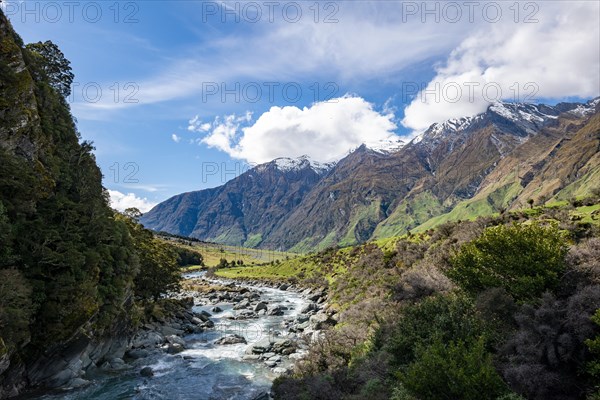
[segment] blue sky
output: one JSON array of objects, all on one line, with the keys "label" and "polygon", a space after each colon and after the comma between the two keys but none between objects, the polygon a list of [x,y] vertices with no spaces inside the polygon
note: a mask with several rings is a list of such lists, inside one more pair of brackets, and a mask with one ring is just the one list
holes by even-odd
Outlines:
[{"label": "blue sky", "polygon": [[[600,39],[598,2],[519,3],[518,10],[509,8],[514,2],[492,3],[500,7],[480,2],[478,8],[448,7],[442,2],[409,2],[390,1],[314,2],[99,1],[95,2],[41,2],[29,1],[9,3],[4,9],[25,42],[49,40],[57,43],[71,62],[76,76],[71,105],[83,138],[95,142],[97,159],[104,175],[104,183],[119,206],[134,205],[144,209],[177,193],[220,185],[251,165],[280,156],[297,156],[306,153],[318,161],[333,161],[363,142],[376,143],[409,137],[436,121],[482,112],[494,96],[476,90],[469,97],[464,90],[458,98],[451,91],[469,82],[501,89],[503,99],[512,100],[519,86],[519,100],[530,92],[536,100],[586,99],[600,95]],[[439,90],[440,98],[431,98],[434,90]],[[429,94],[418,91],[428,85]]]}]

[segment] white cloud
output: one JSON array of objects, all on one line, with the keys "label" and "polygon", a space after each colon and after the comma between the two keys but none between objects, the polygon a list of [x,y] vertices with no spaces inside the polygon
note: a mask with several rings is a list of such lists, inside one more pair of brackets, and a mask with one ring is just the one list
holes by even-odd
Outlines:
[{"label": "white cloud", "polygon": [[[228,82],[230,88],[236,82],[289,82],[317,80],[321,82],[334,81],[340,86],[347,82],[363,81],[374,78],[386,78],[413,64],[446,54],[465,37],[465,23],[422,23],[420,17],[413,17],[405,22],[402,2],[343,2],[335,13],[336,23],[322,23],[332,11],[331,6],[321,5],[320,23],[314,23],[314,4],[303,3],[303,18],[295,24],[281,18],[281,4],[274,22],[269,22],[266,18],[255,24],[241,23],[242,31],[233,30],[227,34],[216,38],[203,31],[199,33],[200,43],[183,49],[178,57],[159,64],[162,68],[145,77],[130,77],[138,84],[137,103],[115,102],[108,96],[95,103],[75,104],[80,107],[97,111],[127,108],[199,95],[205,92],[205,84]],[[221,104],[221,92],[207,98],[217,104]],[[202,18],[203,13],[198,11],[197,18]],[[200,11],[202,2],[197,2]]]},{"label": "white cloud", "polygon": [[134,207],[138,209],[143,213],[147,212],[157,204],[152,202],[151,202],[146,198],[142,198],[138,197],[133,193],[129,193],[125,194],[115,190],[108,190],[110,198],[111,207],[119,211],[123,211],[128,208]]},{"label": "white cloud", "polygon": [[172,139],[175,143],[179,143],[181,139],[182,138],[176,135],[177,134],[172,134],[171,139],[172,137]]},{"label": "white cloud", "polygon": [[[241,116],[231,115],[215,120],[209,133],[201,138],[200,142],[225,152],[234,158],[243,159],[253,163],[264,163],[279,157],[298,157],[302,155],[308,155],[316,160],[323,161],[337,160],[345,155],[350,150],[363,144],[372,145],[397,138],[394,132],[397,126],[393,121],[394,115],[390,113],[381,113],[373,109],[373,105],[359,97],[347,95],[327,102],[320,102],[301,109],[295,106],[275,107],[264,113],[252,124],[252,114]],[[201,121],[195,121],[197,126],[202,126]],[[200,127],[197,132],[205,132]]]},{"label": "white cloud", "polygon": [[536,16],[537,23],[515,24],[510,21],[489,26],[487,31],[478,31],[467,38],[451,53],[446,63],[437,70],[437,74],[424,91],[419,94],[405,110],[403,125],[417,131],[424,130],[433,123],[483,112],[489,104],[495,100],[520,101],[534,101],[538,98],[591,97],[600,95],[600,26],[598,22],[600,2],[544,2]]}]

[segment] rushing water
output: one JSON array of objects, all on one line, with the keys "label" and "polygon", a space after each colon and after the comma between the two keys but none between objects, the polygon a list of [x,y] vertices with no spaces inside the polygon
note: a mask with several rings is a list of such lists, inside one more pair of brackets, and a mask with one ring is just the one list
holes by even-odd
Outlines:
[{"label": "rushing water", "polygon": [[[246,349],[254,343],[268,336],[273,338],[277,333],[286,336],[287,332],[280,325],[285,318],[294,317],[307,302],[297,293],[268,288],[245,287],[262,290],[261,301],[268,301],[269,305],[280,304],[289,308],[283,316],[262,316],[257,319],[236,321],[221,317],[232,310],[232,304],[228,303],[217,304],[224,312],[215,314],[209,310],[215,305],[195,306],[194,311],[198,312],[205,310],[214,315],[210,318],[215,324],[215,328],[200,334],[192,334],[185,336],[186,350],[173,356],[163,352],[157,352],[145,358],[131,362],[132,368],[124,371],[101,374],[93,377],[93,383],[81,389],[36,397],[38,399],[101,400],[134,399],[138,400],[155,399],[175,400],[180,399],[198,400],[203,399],[251,399],[263,392],[267,393],[276,374],[261,361],[250,361],[242,360]],[[245,337],[247,344],[215,345],[213,341],[227,334],[237,334]],[[141,377],[140,369],[147,366],[152,367],[155,376],[149,378]]]}]

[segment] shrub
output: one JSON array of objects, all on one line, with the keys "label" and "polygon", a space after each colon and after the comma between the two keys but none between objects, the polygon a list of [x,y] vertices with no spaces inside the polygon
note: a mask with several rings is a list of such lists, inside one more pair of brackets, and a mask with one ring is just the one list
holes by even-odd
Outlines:
[{"label": "shrub", "polygon": [[[592,355],[592,359],[587,363],[586,368],[587,371],[595,381],[595,393],[590,397],[594,398],[600,398],[600,333],[593,338],[587,339],[585,343],[589,350]],[[600,327],[600,309],[597,309],[595,313],[590,320]]]},{"label": "shrub", "polygon": [[513,390],[524,395],[529,399],[554,400],[581,398],[587,385],[587,378],[582,373],[590,360],[590,356],[585,344],[586,339],[592,338],[598,334],[598,329],[589,318],[600,307],[600,286],[591,286],[583,289],[566,300],[558,300],[551,294],[545,294],[538,308],[526,304],[515,318],[518,324],[518,329],[500,350],[501,360],[500,371]]},{"label": "shrub", "polygon": [[565,269],[564,258],[567,252],[566,237],[555,227],[544,227],[537,224],[525,225],[502,225],[486,229],[480,237],[462,246],[459,252],[451,258],[451,266],[447,275],[458,285],[470,294],[476,294],[488,288],[502,287],[518,301],[532,300],[539,297],[547,290],[555,290]]},{"label": "shrub", "polygon": [[435,339],[440,339],[445,343],[462,341],[467,342],[473,339],[475,335],[482,335],[487,329],[475,309],[472,300],[463,296],[452,294],[432,297],[424,300],[418,304],[409,306],[405,308],[399,321],[390,328],[391,332],[380,332],[379,337],[375,339],[375,346],[381,346],[385,350],[390,353],[392,365],[402,368],[415,360],[417,348],[430,346]]},{"label": "shrub", "polygon": [[419,397],[430,400],[462,399],[467,400],[494,399],[507,391],[504,383],[494,368],[491,354],[486,351],[484,342],[481,338],[471,343],[462,341],[445,343],[439,338],[434,341],[430,346],[419,346],[416,359],[402,375],[401,379],[404,386]]}]

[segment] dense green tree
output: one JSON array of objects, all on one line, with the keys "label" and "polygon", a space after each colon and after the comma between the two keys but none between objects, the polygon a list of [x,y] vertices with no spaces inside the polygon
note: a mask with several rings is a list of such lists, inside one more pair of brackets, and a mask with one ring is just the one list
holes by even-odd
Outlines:
[{"label": "dense green tree", "polygon": [[469,293],[474,294],[493,287],[502,287],[517,300],[531,300],[539,297],[547,290],[555,290],[565,269],[564,259],[568,249],[565,236],[555,227],[545,227],[538,224],[514,224],[509,226],[501,225],[486,229],[482,236],[462,246],[460,250],[451,260],[452,267],[447,273],[453,281]]},{"label": "dense green tree", "polygon": [[419,398],[431,400],[469,400],[494,399],[508,391],[506,386],[498,374],[493,364],[492,355],[486,350],[484,340],[480,339],[466,343],[461,341],[446,343],[437,337],[430,346],[418,346],[416,358],[401,375],[401,379],[403,386]]},{"label": "dense green tree", "polygon": [[21,272],[15,269],[0,269],[0,339],[8,346],[14,346],[22,344],[30,339],[29,324],[31,320],[33,309],[31,301],[31,288],[28,281],[24,278]]},{"label": "dense green tree", "polygon": [[152,299],[157,300],[163,295],[169,292],[178,290],[180,286],[181,274],[178,262],[178,255],[175,247],[165,241],[155,237],[152,232],[146,229],[141,225],[137,223],[136,216],[140,214],[134,209],[128,209],[123,215],[119,215],[117,219],[122,221],[127,225],[129,232],[133,239],[133,244],[139,260],[139,271],[134,280],[134,290],[137,297],[144,299]]},{"label": "dense green tree", "polygon": [[71,87],[74,77],[71,69],[69,60],[67,60],[62,52],[57,45],[50,41],[28,44],[26,47],[32,54],[39,71],[42,71],[45,76],[37,78],[43,80],[47,80],[52,87],[54,88],[65,98],[69,96],[71,92]]}]

